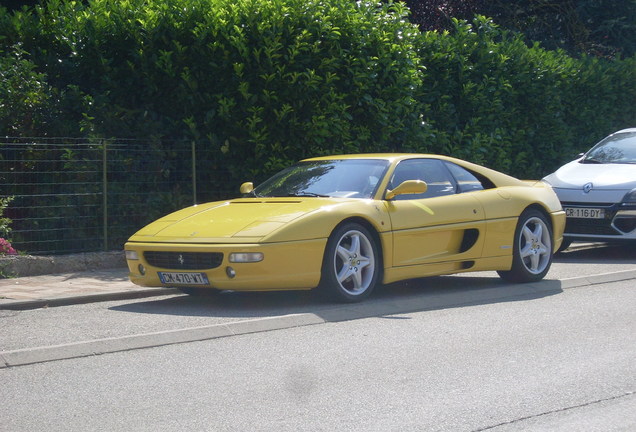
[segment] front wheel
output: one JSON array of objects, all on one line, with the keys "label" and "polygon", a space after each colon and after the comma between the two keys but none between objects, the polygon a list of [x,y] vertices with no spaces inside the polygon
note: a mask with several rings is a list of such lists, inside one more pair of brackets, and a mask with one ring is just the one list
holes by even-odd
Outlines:
[{"label": "front wheel", "polygon": [[320,286],[322,290],[327,292],[338,301],[353,302],[360,301],[369,296],[375,287],[381,270],[379,249],[374,238],[366,228],[356,223],[347,223],[337,228],[332,234],[328,240],[323,261],[321,282]]},{"label": "front wheel", "polygon": [[541,212],[535,209],[528,209],[521,214],[515,232],[513,248],[513,263],[510,271],[497,271],[501,278],[513,282],[534,282],[542,279],[547,273],[551,265],[553,254],[551,225],[547,217]]}]

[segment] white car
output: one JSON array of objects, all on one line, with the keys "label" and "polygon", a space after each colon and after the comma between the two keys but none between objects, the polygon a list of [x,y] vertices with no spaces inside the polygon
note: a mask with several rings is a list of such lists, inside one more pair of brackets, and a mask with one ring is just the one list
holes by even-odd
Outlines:
[{"label": "white car", "polygon": [[543,179],[553,187],[566,213],[567,219],[562,250],[573,241],[611,241],[636,239],[636,127],[618,131],[602,140],[579,158],[566,164]]}]

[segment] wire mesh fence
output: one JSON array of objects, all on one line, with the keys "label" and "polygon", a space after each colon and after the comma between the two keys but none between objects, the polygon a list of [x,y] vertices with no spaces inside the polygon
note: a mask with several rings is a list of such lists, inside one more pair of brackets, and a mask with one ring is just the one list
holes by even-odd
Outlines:
[{"label": "wire mesh fence", "polygon": [[[63,138],[50,139],[34,138],[0,138],[0,197],[14,197],[4,215],[12,220],[11,240],[15,249],[32,254],[58,254],[121,249],[127,238],[142,226],[163,215],[201,200],[222,199],[234,195],[223,181],[229,174],[221,170],[197,169],[206,166],[206,159],[200,157],[194,144],[186,142],[159,143],[124,140],[95,140]],[[198,185],[210,183],[215,178],[213,190],[206,188],[204,195],[197,191]]]}]

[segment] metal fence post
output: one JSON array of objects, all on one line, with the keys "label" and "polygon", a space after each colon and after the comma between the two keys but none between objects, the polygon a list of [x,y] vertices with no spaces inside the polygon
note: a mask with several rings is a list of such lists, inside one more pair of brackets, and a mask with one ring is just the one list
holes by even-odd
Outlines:
[{"label": "metal fence post", "polygon": [[102,150],[103,154],[102,158],[103,172],[102,184],[103,198],[102,202],[103,208],[103,229],[104,247],[104,251],[108,251],[108,196],[107,169],[107,165],[108,160],[107,153],[107,145],[106,141],[102,140]]},{"label": "metal fence post", "polygon": [[193,140],[191,144],[192,162],[192,178],[193,200],[193,205],[197,205],[197,190],[196,167],[196,144],[194,140]]}]

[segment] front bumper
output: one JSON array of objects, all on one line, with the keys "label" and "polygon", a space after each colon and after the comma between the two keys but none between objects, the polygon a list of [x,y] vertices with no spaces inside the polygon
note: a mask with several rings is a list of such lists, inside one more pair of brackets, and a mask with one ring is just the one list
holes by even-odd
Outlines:
[{"label": "front bumper", "polygon": [[563,208],[578,208],[599,209],[604,211],[605,215],[603,219],[590,219],[567,217],[564,237],[571,240],[603,240],[607,241],[628,239],[636,239],[636,206],[632,205],[628,206],[618,203],[612,204],[577,202],[562,202]]},{"label": "front bumper", "polygon": [[[130,280],[137,285],[151,287],[173,287],[194,286],[226,290],[263,291],[267,290],[310,289],[315,287],[319,284],[323,256],[327,239],[316,239],[307,241],[263,244],[215,244],[153,243],[129,242],[125,244],[125,250],[136,252],[138,259],[127,259]],[[185,274],[205,274],[208,284],[183,285],[177,282],[162,283],[159,274],[167,272]],[[255,253],[264,253],[264,259],[259,262],[231,263],[228,256],[232,253]]]}]

